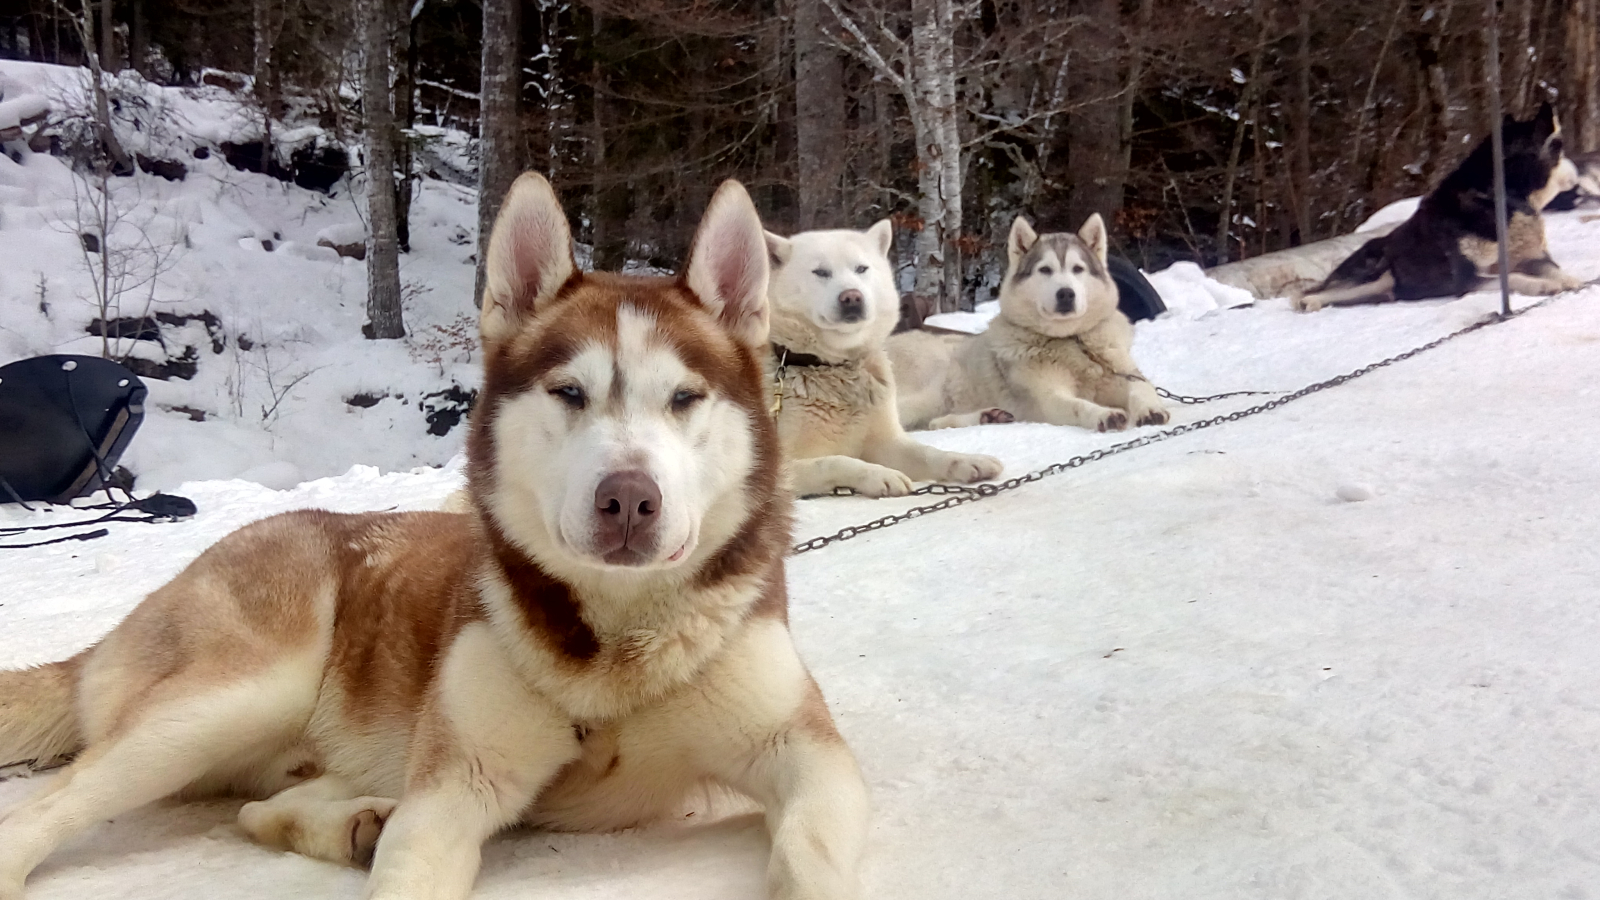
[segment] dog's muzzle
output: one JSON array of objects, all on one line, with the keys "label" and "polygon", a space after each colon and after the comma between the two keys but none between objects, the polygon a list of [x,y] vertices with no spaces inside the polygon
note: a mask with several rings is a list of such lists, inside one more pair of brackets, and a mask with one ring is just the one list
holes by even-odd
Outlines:
[{"label": "dog's muzzle", "polygon": [[598,485],[595,495],[595,517],[594,550],[604,561],[612,565],[639,566],[651,562],[659,542],[656,530],[661,517],[661,495],[659,487],[651,476],[642,470],[627,470],[609,474]]},{"label": "dog's muzzle", "polygon": [[1064,315],[1073,313],[1075,309],[1075,291],[1070,288],[1062,287],[1056,292],[1055,301],[1055,309],[1056,313]]},{"label": "dog's muzzle", "polygon": [[838,299],[840,321],[847,323],[853,323],[858,322],[865,318],[866,310],[864,296],[860,290],[850,289],[840,293]]}]

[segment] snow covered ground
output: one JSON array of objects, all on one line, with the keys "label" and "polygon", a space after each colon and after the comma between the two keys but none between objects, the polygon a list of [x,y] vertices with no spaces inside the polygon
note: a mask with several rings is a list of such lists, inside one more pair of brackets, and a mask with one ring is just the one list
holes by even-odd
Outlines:
[{"label": "snow covered ground", "polygon": [[[112,271],[129,273],[107,317],[213,316],[214,328],[198,321],[162,330],[162,341],[114,340],[111,353],[162,361],[181,357],[193,346],[193,378],[144,379],[150,392],[146,421],[123,461],[138,477],[139,488],[168,489],[188,480],[242,478],[277,488],[343,472],[357,462],[392,470],[445,462],[460,449],[462,428],[431,435],[427,412],[452,402],[439,394],[455,389],[462,394],[478,382],[472,295],[476,241],[476,192],[444,181],[420,179],[412,211],[412,249],[400,262],[408,339],[376,342],[362,338],[366,296],[365,265],[318,244],[319,237],[364,240],[362,178],[345,178],[326,195],[228,165],[219,148],[225,142],[259,141],[260,124],[222,87],[161,88],[126,73],[119,89],[129,100],[116,124],[130,150],[181,163],[189,170],[181,182],[146,173],[109,180],[113,215],[121,220],[107,241]],[[89,265],[99,266],[101,254],[84,253],[79,233],[98,234],[94,186],[74,177],[65,160],[12,143],[0,158],[0,363],[51,353],[102,354],[101,339],[85,330],[101,314]],[[68,68],[0,60],[0,89],[9,103],[44,97],[60,117],[82,104],[83,74]],[[281,158],[317,128],[303,127],[278,134]],[[150,287],[141,284],[159,261],[165,269]]]},{"label": "snow covered ground", "polygon": [[[1600,899],[1600,606],[1600,388],[1600,288],[1590,288],[1411,360],[1259,416],[1134,450],[1005,494],[796,557],[790,567],[793,630],[870,779],[876,805],[866,874],[869,898],[1301,898]],[[316,234],[358,223],[353,205],[210,162],[178,184],[137,179],[144,209],[176,218],[194,243],[157,304],[222,317],[233,349],[205,357],[194,381],[149,382],[153,411],[126,458],[145,486],[174,488],[197,503],[199,515],[181,524],[118,524],[100,541],[0,552],[0,667],[61,658],[91,643],[205,547],[239,525],[282,510],[433,508],[460,483],[453,441],[421,434],[417,392],[477,379],[467,352],[436,363],[403,346],[361,340],[362,267],[315,252]],[[1281,299],[1230,310],[1233,294],[1185,269],[1154,275],[1173,314],[1139,325],[1135,356],[1152,380],[1179,393],[1293,389],[1414,347],[1479,319],[1498,305],[1495,297],[1293,314]],[[51,857],[30,882],[28,899],[360,896],[362,873],[259,848],[232,825],[238,802],[158,805],[98,826]],[[490,842],[477,897],[755,900],[767,845],[758,819],[737,815],[605,836],[510,833]],[[59,231],[72,188],[59,161],[36,153],[0,169],[0,359],[86,349],[78,237]],[[449,185],[426,181],[410,274],[413,330],[451,327],[469,309],[471,201]],[[1011,476],[1129,438],[1040,425],[1002,425],[923,435],[931,444],[1001,456]],[[833,498],[801,502],[796,539],[826,534],[921,502]],[[1582,279],[1600,278],[1600,226],[1570,212],[1550,217],[1553,256]],[[266,396],[257,350],[232,360],[241,332],[280,352],[278,366],[313,371],[273,419],[254,412]],[[0,505],[0,528],[62,521],[72,512],[28,512]],[[1174,409],[1179,424],[1250,406],[1259,397]],[[44,785],[44,777],[0,782],[0,811]],[[363,410],[343,403],[356,390],[407,395]],[[44,271],[55,316],[34,313],[32,286]],[[162,408],[209,404],[205,423]],[[45,78],[3,63],[0,76]]]},{"label": "snow covered ground", "polygon": [[[1600,389],[1600,289],[1592,288],[1357,381],[1258,417],[1133,451],[1007,494],[800,556],[790,566],[794,631],[869,776],[876,804],[867,874],[870,897],[1169,898],[1600,898],[1600,662],[1595,584],[1600,583]],[[364,468],[282,492],[239,481],[184,484],[202,512],[186,524],[124,525],[96,543],[6,552],[0,666],[64,656],[90,642],[212,540],[256,517],[307,504],[348,510],[434,506],[459,482],[453,469],[385,475]],[[1156,381],[1183,392],[1292,388],[1425,341],[1493,309],[1492,296],[1298,316],[1277,302],[1141,327],[1141,363]],[[361,874],[249,845],[232,823],[236,802],[157,806],[97,827],[52,858],[32,880],[29,898],[359,896]],[[766,839],[753,817],[603,836],[505,835],[490,843],[478,897],[757,898]],[[1119,438],[1016,424],[934,434],[939,445],[998,454],[1014,474]],[[806,500],[797,534],[805,538],[907,506],[909,501]],[[1562,215],[1552,225],[1556,256],[1583,277],[1600,275],[1596,227]],[[0,783],[0,809],[39,787],[41,778]],[[1179,422],[1233,408],[1181,408]],[[8,509],[6,524],[43,520]]]}]

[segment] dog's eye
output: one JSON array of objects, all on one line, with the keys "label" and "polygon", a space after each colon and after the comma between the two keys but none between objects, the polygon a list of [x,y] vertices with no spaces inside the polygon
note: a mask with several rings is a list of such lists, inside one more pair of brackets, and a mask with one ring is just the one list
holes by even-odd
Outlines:
[{"label": "dog's eye", "polygon": [[854,270],[856,274],[863,274],[867,272],[869,268],[867,265],[857,265]]},{"label": "dog's eye", "polygon": [[575,385],[567,384],[550,389],[549,393],[573,410],[581,410],[585,408],[587,401],[586,396],[582,389]]},{"label": "dog's eye", "polygon": [[676,412],[684,412],[705,398],[704,394],[692,389],[685,388],[677,391],[671,398],[671,408]]},{"label": "dog's eye", "polygon": [[823,268],[820,268],[813,270],[813,274],[823,279],[830,279],[833,273],[829,269]]},{"label": "dog's eye", "polygon": [[1081,265],[1075,265],[1072,270],[1074,274],[1081,274],[1085,271],[1085,267]]},{"label": "dog's eye", "polygon": [[1564,150],[1564,142],[1562,138],[1558,137],[1553,137],[1550,141],[1550,151],[1553,156],[1560,157]]},{"label": "dog's eye", "polygon": [[1037,271],[1041,274],[1045,276],[1049,276],[1053,274],[1053,270],[1052,267],[1046,266],[1041,266]]}]

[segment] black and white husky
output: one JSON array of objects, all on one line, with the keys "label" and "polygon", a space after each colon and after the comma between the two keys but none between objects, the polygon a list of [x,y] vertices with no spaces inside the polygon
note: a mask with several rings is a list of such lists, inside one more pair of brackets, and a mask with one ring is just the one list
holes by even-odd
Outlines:
[{"label": "black and white husky", "polygon": [[[1370,241],[1339,265],[1320,287],[1293,300],[1297,309],[1310,312],[1327,306],[1459,296],[1488,286],[1498,275],[1491,139],[1485,136],[1464,162],[1422,200],[1416,213],[1393,232]],[[1564,155],[1561,129],[1553,108],[1548,103],[1528,122],[1506,118],[1502,126],[1509,219],[1508,234],[1511,290],[1525,294],[1546,295],[1576,288],[1582,284],[1550,259],[1540,211],[1559,194],[1578,185],[1579,171]]]}]

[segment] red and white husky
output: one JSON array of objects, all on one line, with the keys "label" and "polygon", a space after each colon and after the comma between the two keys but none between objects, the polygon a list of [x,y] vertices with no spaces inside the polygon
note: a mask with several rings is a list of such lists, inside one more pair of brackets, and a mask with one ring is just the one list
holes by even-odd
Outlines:
[{"label": "red and white husky", "polygon": [[767,879],[772,898],[854,898],[868,806],[861,775],[787,632],[784,560],[791,519],[761,367],[768,350],[768,256],[760,221],[744,188],[729,181],[712,198],[681,278],[643,278],[577,271],[568,223],[548,182],[530,173],[513,186],[491,236],[481,324],[487,374],[468,445],[470,512],[341,515],[309,510],[268,518],[229,535],[147,599],[99,644],[62,663],[0,674],[0,762],[79,752],[71,766],[0,820],[0,900],[20,900],[25,877],[60,843],[97,822],[171,794],[231,792],[264,799],[244,805],[239,823],[256,840],[327,860],[371,864],[369,898],[453,900],[469,895],[486,837],[518,821],[574,831],[620,829],[675,811],[691,792],[714,782],[763,804],[773,843]]}]

